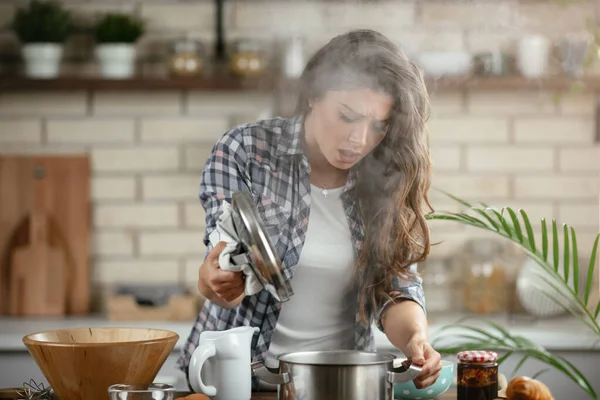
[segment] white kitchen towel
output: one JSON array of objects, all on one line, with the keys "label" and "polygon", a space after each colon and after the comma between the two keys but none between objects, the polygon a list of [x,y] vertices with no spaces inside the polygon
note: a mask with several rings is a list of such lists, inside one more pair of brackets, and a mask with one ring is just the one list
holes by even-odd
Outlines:
[{"label": "white kitchen towel", "polygon": [[[238,248],[239,240],[235,235],[235,231],[231,214],[232,209],[231,204],[225,201],[223,205],[223,211],[217,221],[216,228],[209,236],[210,242],[215,247],[219,242],[223,241],[227,243],[226,247],[221,253],[219,257],[219,265],[221,269],[236,272],[242,271],[245,276],[245,295],[253,295],[259,292],[263,289],[263,285],[256,276],[249,264],[245,263],[241,264],[237,264],[233,259],[232,253]],[[241,257],[235,257],[238,259]]]}]

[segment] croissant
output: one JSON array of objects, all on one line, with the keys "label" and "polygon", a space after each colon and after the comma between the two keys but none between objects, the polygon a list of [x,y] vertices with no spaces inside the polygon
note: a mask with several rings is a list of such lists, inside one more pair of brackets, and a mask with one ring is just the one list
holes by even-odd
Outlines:
[{"label": "croissant", "polygon": [[545,384],[538,380],[522,376],[511,379],[507,386],[506,395],[507,400],[554,400],[550,390]]}]

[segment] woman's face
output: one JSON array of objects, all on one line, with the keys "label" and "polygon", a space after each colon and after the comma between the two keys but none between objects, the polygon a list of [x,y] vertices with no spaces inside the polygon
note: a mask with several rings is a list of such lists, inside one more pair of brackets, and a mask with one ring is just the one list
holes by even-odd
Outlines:
[{"label": "woman's face", "polygon": [[388,124],[388,120],[393,101],[391,96],[381,92],[377,92],[370,89],[353,89],[351,90],[329,91],[322,97],[311,102],[312,107],[310,116],[312,120],[310,126],[312,130],[311,135],[317,144],[322,154],[331,165],[339,169],[346,170],[352,167],[379,144],[385,136]]}]

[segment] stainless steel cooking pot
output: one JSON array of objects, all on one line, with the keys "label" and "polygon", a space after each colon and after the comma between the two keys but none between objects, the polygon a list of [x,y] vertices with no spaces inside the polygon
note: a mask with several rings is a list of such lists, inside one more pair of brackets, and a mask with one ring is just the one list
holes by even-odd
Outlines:
[{"label": "stainless steel cooking pot", "polygon": [[261,363],[254,363],[252,367],[257,376],[266,383],[278,385],[278,400],[393,400],[393,384],[410,381],[420,373],[421,368],[412,364],[409,359],[400,359],[391,354],[346,350],[339,351],[313,351],[289,353],[278,357],[280,370],[276,371],[267,368]]}]

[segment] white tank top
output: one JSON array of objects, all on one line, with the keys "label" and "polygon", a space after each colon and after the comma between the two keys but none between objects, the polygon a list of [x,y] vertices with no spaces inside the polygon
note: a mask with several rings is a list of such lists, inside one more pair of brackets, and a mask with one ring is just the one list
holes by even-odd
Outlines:
[{"label": "white tank top", "polygon": [[356,294],[353,288],[353,270],[355,259],[351,235],[341,200],[342,188],[331,190],[325,198],[318,187],[312,186],[310,216],[304,245],[291,284],[295,293],[291,299],[283,305],[272,339],[265,364],[269,367],[278,367],[277,356],[289,352],[313,350],[337,350],[354,348],[354,328],[356,312]]}]

